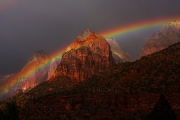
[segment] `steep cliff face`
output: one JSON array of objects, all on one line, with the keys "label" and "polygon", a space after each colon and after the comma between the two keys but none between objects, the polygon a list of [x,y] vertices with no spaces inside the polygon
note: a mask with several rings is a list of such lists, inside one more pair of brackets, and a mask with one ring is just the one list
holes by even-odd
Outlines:
[{"label": "steep cliff face", "polygon": [[68,47],[65,53],[63,53],[61,61],[57,68],[53,77],[56,77],[60,75],[65,75],[69,77],[70,77],[73,82],[78,82],[83,81],[96,73],[100,72],[100,71],[105,69],[109,67],[109,66],[113,64],[113,61],[109,44],[107,42],[103,37],[99,36],[93,32],[92,32],[88,29],[78,36],[74,42]]},{"label": "steep cliff face", "polygon": [[116,64],[126,62],[132,62],[133,60],[131,56],[130,57],[129,53],[123,51],[119,44],[117,43],[115,39],[107,39],[105,40],[109,43],[112,53],[112,55],[114,59]]},{"label": "steep cliff face", "polygon": [[[13,83],[18,80],[21,82],[17,82],[17,84],[12,87],[10,88],[12,89],[7,88],[3,89],[0,89],[2,93],[1,97],[0,95],[0,100],[3,100],[13,96],[14,95],[19,94],[17,93],[25,92],[31,89],[41,83],[47,80],[48,79],[49,67],[49,66],[41,68],[40,68],[39,64],[40,66],[45,60],[49,59],[48,55],[42,51],[38,51],[34,53],[34,54],[29,60],[19,73],[10,75],[7,75],[0,78],[1,83],[0,85],[2,86],[6,86],[8,84]],[[30,75],[27,75],[27,72],[31,72],[30,71],[34,72]],[[20,78],[22,79],[19,79]]]},{"label": "steep cliff face", "polygon": [[147,43],[145,43],[142,49],[142,51],[139,57],[140,59],[143,56],[145,56],[161,50],[168,47],[168,46],[178,42],[180,42],[180,20],[174,20],[174,21],[167,23],[155,34],[152,36],[150,38]]},{"label": "steep cliff face", "polygon": [[55,58],[53,59],[52,59],[49,66],[48,77],[47,79],[49,80],[53,75],[55,71],[60,60],[61,59],[57,59]]}]

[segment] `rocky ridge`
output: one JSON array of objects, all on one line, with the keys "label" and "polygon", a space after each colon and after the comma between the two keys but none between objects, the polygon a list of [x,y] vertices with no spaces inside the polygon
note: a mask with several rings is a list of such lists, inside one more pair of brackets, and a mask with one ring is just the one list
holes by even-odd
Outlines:
[{"label": "rocky ridge", "polygon": [[151,36],[149,40],[145,43],[142,49],[142,51],[139,57],[140,58],[144,56],[148,55],[161,50],[168,47],[168,46],[178,42],[180,42],[180,20],[174,20],[174,21],[166,23],[158,32]]}]

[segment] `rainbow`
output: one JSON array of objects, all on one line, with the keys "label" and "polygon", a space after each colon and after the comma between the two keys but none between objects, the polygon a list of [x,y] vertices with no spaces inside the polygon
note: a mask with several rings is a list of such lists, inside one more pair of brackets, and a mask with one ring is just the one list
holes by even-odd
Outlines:
[{"label": "rainbow", "polygon": [[[1,86],[0,91],[0,95],[2,95],[4,91],[5,92],[9,90],[14,86],[21,82],[24,78],[28,78],[29,77],[34,73],[35,73],[37,66],[33,65],[35,66],[32,66],[27,70],[20,73],[20,76],[19,74],[14,77],[10,80],[3,86]],[[62,49],[57,51],[52,54],[49,59],[42,61],[41,64],[37,67],[40,69],[41,69],[51,64],[53,59],[58,60],[60,60],[62,56],[62,53],[67,49],[65,48]]]},{"label": "rainbow", "polygon": [[126,25],[121,26],[116,28],[99,33],[100,35],[106,38],[112,38],[126,34],[128,34],[134,32],[135,32],[146,29],[150,29],[157,26],[161,26],[166,23],[169,22],[171,22],[173,20],[179,20],[180,18],[180,16],[174,16],[170,17],[167,17],[150,20],[144,21],[139,22]]},{"label": "rainbow", "polygon": [[[117,28],[109,30],[99,33],[100,35],[105,37],[106,38],[112,38],[118,36],[119,36],[140,30],[151,28],[158,26],[170,21],[180,19],[180,17],[179,16],[175,16],[176,17],[160,18],[146,21],[136,22],[138,23],[129,24],[117,27]],[[28,69],[29,70],[23,72],[20,76],[17,77],[17,76],[12,79],[5,85],[0,88],[0,95],[2,95],[4,91],[11,89],[11,88],[19,83],[24,79],[22,78],[26,78],[32,75],[36,70],[36,67],[38,66],[32,66],[32,67]],[[39,68],[43,68],[50,64],[53,58],[54,59],[61,59],[62,55],[62,54],[66,49],[67,47],[64,48],[59,50],[58,50],[52,54],[50,58],[49,59],[42,62],[39,66]]]}]

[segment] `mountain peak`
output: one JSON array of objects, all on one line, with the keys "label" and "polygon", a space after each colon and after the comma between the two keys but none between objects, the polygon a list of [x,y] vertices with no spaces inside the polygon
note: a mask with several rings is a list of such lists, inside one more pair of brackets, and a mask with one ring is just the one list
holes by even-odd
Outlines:
[{"label": "mountain peak", "polygon": [[165,26],[168,25],[173,25],[180,24],[180,20],[173,20],[173,21],[166,23]]},{"label": "mountain peak", "polygon": [[151,36],[147,42],[143,45],[142,51],[139,57],[140,59],[143,56],[145,56],[161,50],[168,47],[168,46],[178,42],[180,42],[180,20],[176,20],[169,22],[164,25],[158,32]]},{"label": "mountain peak", "polygon": [[113,59],[111,55],[110,47],[106,40],[102,37],[96,34],[89,29],[87,29],[81,33],[73,42],[67,49],[66,52],[63,53],[62,58],[59,64],[58,65],[54,75],[52,76],[50,80],[52,80],[59,76],[64,75],[68,76],[73,82],[81,82],[95,74],[107,68],[113,64]]},{"label": "mountain peak", "polygon": [[79,40],[84,41],[92,34],[90,33],[94,33],[89,29],[87,29],[83,31],[77,38]]},{"label": "mountain peak", "polygon": [[69,51],[73,49],[77,49],[83,46],[87,46],[94,43],[95,42],[99,41],[104,40],[104,38],[91,31],[90,29],[87,29],[83,31],[74,41],[69,47],[67,47],[66,51]]}]

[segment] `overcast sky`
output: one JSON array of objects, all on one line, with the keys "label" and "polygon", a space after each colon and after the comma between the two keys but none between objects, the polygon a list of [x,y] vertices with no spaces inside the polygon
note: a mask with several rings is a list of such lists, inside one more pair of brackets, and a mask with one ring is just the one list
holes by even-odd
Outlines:
[{"label": "overcast sky", "polygon": [[[180,15],[180,0],[136,0],[20,0],[16,4],[12,4],[7,7],[0,10],[0,74],[8,74],[18,72],[23,67],[34,52],[38,50],[42,50],[49,54],[50,54],[59,49],[69,44],[84,30],[88,28],[97,33],[119,27],[124,25],[138,22],[143,21],[176,15]],[[128,34],[121,36],[115,38],[123,49],[123,50],[128,52],[135,60],[139,56],[142,46],[147,41],[150,36],[158,31],[159,27],[155,27],[153,28]]]}]

